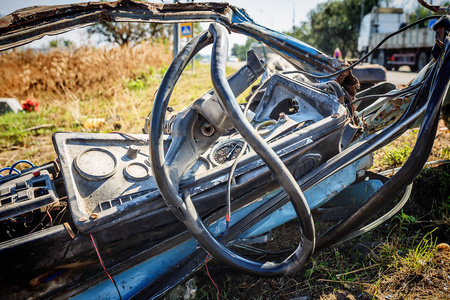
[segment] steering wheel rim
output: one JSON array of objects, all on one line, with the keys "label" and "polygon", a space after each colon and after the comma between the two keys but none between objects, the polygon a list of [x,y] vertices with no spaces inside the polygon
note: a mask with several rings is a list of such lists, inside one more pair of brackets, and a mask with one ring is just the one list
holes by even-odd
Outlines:
[{"label": "steering wheel rim", "polygon": [[[150,123],[150,150],[151,166],[155,181],[165,202],[178,219],[183,222],[202,247],[214,257],[231,267],[249,274],[262,277],[269,277],[293,274],[299,270],[314,251],[315,239],[314,225],[309,207],[303,194],[295,180],[281,160],[259,135],[246,119],[239,107],[225,75],[225,70],[228,42],[228,33],[224,27],[213,23],[209,29],[196,36],[182,49],[169,68],[161,83],[160,88],[156,94]],[[166,109],[174,87],[185,67],[196,53],[213,42],[211,65],[211,73],[214,87],[233,125],[277,177],[280,183],[290,198],[300,223],[301,237],[297,249],[283,261],[277,262],[264,262],[252,260],[239,255],[227,248],[214,237],[203,223],[194,206],[187,191],[180,197],[178,190],[178,183],[174,184],[170,178],[168,166],[165,164],[163,146],[163,127]]]}]

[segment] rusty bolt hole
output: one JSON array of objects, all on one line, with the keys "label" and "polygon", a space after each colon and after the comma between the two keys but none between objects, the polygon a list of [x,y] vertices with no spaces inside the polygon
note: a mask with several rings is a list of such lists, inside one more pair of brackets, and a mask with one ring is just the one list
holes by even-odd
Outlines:
[{"label": "rusty bolt hole", "polygon": [[209,137],[213,135],[215,131],[215,130],[214,126],[207,122],[206,122],[202,125],[201,130],[202,134],[205,136]]}]

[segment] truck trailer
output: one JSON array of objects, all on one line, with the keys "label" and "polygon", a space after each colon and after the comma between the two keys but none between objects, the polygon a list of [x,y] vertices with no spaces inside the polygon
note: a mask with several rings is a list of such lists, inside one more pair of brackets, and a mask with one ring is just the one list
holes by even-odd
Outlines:
[{"label": "truck trailer", "polygon": [[[435,43],[434,34],[427,28],[415,28],[406,31],[386,41],[368,60],[372,63],[382,65],[389,69],[393,69],[398,70],[400,66],[407,65],[414,71],[422,69],[428,62],[431,54],[431,50]],[[389,34],[405,26],[408,22],[409,16],[405,14],[402,8],[388,8],[374,7],[370,13],[364,16],[361,23],[358,41],[358,52],[361,57],[363,55],[373,48],[383,39]],[[433,25],[430,22],[428,26]]]}]

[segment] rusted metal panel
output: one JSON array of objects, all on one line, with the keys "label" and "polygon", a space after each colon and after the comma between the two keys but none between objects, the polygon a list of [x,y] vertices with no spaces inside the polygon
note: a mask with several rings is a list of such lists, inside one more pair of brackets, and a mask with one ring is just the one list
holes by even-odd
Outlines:
[{"label": "rusted metal panel", "polygon": [[161,4],[138,2],[127,0],[122,0],[115,2],[92,2],[76,4],[32,7],[16,11],[0,19],[0,51],[22,45],[41,38],[46,35],[55,35],[78,28],[93,25],[101,21],[120,22],[127,22],[131,21],[140,22],[173,23],[190,20],[195,22],[219,20],[223,23],[231,23],[231,9],[229,5],[222,3],[209,3]]}]

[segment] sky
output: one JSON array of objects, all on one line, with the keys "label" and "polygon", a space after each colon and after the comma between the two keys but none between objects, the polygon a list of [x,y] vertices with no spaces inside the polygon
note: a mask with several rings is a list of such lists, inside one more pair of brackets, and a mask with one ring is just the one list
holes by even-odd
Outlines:
[{"label": "sky", "polygon": [[[259,24],[277,31],[287,31],[291,29],[293,25],[307,20],[308,12],[316,7],[318,3],[326,2],[326,0],[228,0],[227,2],[233,5],[244,8],[251,17]],[[82,2],[84,1],[68,0],[0,0],[0,14],[5,15],[21,8],[37,5],[52,5]],[[73,41],[77,44],[81,41],[85,41],[87,36],[84,29],[80,29],[65,34],[57,36],[63,39],[69,39]],[[416,5],[417,1],[413,0],[394,0],[392,6],[402,7],[406,9],[412,9]],[[230,49],[233,43],[244,44],[246,40],[245,36],[237,34],[231,34],[230,39]],[[43,45],[48,45],[50,40],[56,37],[47,37],[40,41],[34,42],[33,47],[39,47]],[[162,0],[152,0],[151,2],[162,3]],[[170,3],[174,0],[165,0],[164,3]],[[195,0],[195,2],[209,2],[202,0]],[[442,0],[433,0],[435,4]],[[181,0],[182,3],[188,0]],[[220,1],[209,0],[216,2],[222,2]]]},{"label": "sky", "polygon": [[[292,29],[293,22],[297,23],[307,20],[307,14],[311,9],[315,8],[318,3],[324,2],[327,0],[229,0],[226,2],[239,7],[245,8],[252,18],[258,23],[262,25],[278,31],[286,31]],[[75,3],[84,1],[64,0],[0,0],[0,14],[5,15],[21,8],[37,5],[49,5]],[[83,30],[78,30],[58,37],[66,39],[77,40],[85,40]],[[230,37],[230,44],[238,43],[239,44],[245,44],[246,37],[233,33]],[[43,41],[34,42],[33,46],[37,46],[43,44],[47,45],[55,37],[48,37]],[[163,3],[159,0],[154,0],[149,2]],[[173,0],[165,0],[164,3],[169,3]],[[203,1],[195,0],[195,2],[209,2]],[[182,3],[187,0],[181,0]]]}]

